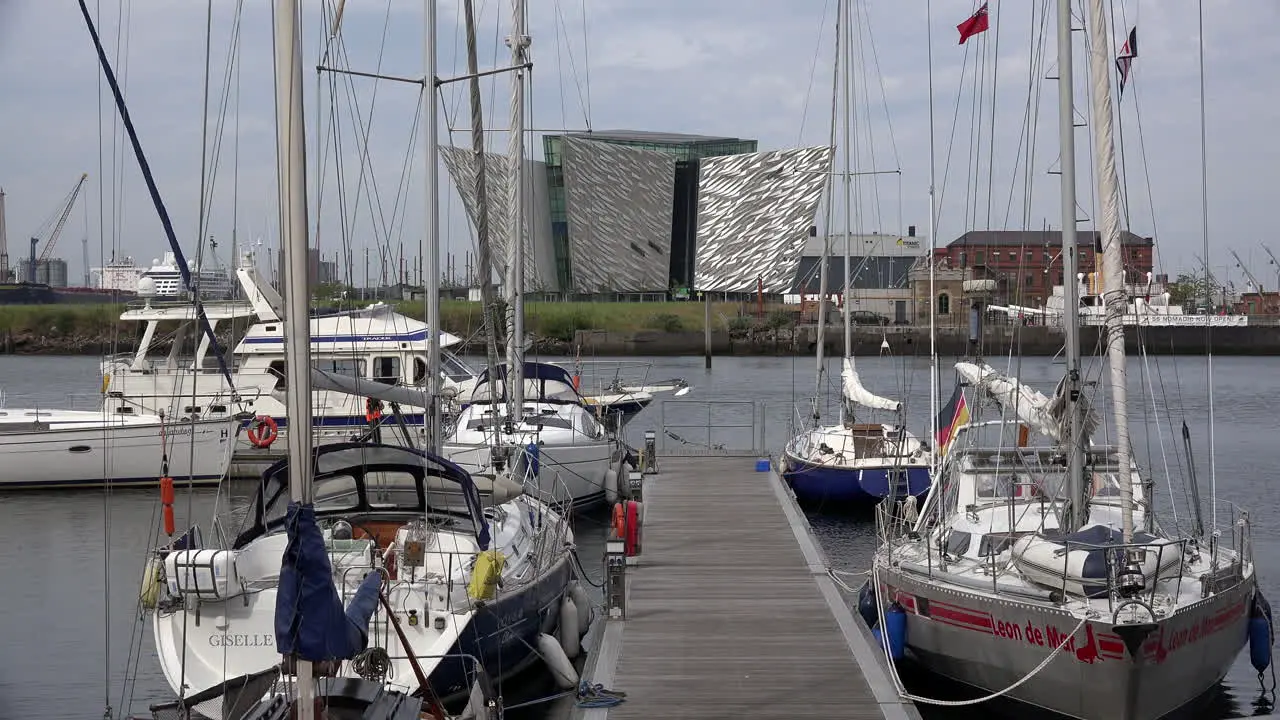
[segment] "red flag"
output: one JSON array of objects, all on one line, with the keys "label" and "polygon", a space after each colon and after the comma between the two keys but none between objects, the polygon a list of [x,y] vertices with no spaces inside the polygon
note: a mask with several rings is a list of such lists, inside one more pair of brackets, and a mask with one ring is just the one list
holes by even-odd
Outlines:
[{"label": "red flag", "polygon": [[957,26],[960,36],[959,44],[964,44],[971,37],[986,31],[989,29],[988,5],[984,3],[972,16]]}]

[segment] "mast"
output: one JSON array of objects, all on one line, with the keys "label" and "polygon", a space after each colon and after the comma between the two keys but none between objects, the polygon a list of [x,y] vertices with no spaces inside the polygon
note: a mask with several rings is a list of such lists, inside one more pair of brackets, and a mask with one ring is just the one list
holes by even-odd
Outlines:
[{"label": "mast", "polygon": [[1064,529],[1070,532],[1080,527],[1085,516],[1083,481],[1084,462],[1078,401],[1081,388],[1079,337],[1079,297],[1076,219],[1076,181],[1073,100],[1073,65],[1071,15],[1071,0],[1058,0],[1058,33],[1060,168],[1064,302],[1065,354],[1067,379],[1066,390],[1066,410],[1069,420],[1069,429],[1065,444],[1069,500],[1063,520]]},{"label": "mast", "polygon": [[[471,131],[473,154],[476,207],[477,266],[476,271],[481,293],[483,326],[486,339],[486,368],[491,388],[497,380],[497,363],[495,307],[487,196],[485,145],[478,65],[478,54],[473,0],[463,0],[466,40],[468,86],[472,126]],[[496,412],[491,412],[495,444],[500,436],[500,415]]]},{"label": "mast", "polygon": [[[310,432],[312,415],[311,400],[308,271],[307,201],[300,37],[298,31],[299,9],[297,0],[275,0],[275,72],[278,184],[280,237],[284,255],[285,324],[284,328],[287,387],[286,412],[292,423],[287,437],[290,497],[303,504],[311,503],[312,436]],[[311,661],[297,658],[297,717],[301,720],[312,720],[314,716],[314,684]]]},{"label": "mast", "polygon": [[[929,180],[928,192],[929,204],[928,226],[929,240],[928,270],[929,274],[929,301],[927,305],[929,309],[930,373],[930,443],[935,446],[938,435],[939,393],[938,358],[936,344],[937,291],[935,285],[935,259],[937,227],[937,211],[935,189],[935,133],[934,122],[931,0],[926,0],[926,34],[928,74]],[[934,448],[931,476],[935,478],[940,454]]]},{"label": "mast", "polygon": [[[851,17],[849,10],[849,1],[841,2],[839,13],[842,17],[845,42],[844,64],[845,74],[843,89],[844,93],[842,107],[844,175],[845,225],[843,257],[844,286],[842,300],[844,312],[844,358],[852,358],[851,286],[852,276],[850,266],[852,222],[851,217],[853,203],[852,190],[853,167],[851,161],[851,112],[852,52]],[[847,403],[841,402],[842,423],[852,422],[852,417],[845,417]]]},{"label": "mast", "polygon": [[425,0],[424,57],[423,101],[425,105],[425,175],[424,188],[428,219],[423,238],[424,247],[420,251],[426,258],[426,310],[428,330],[428,385],[429,405],[426,418],[427,450],[435,455],[440,449],[441,424],[439,395],[441,387],[440,306],[438,170],[438,105],[435,94],[437,67],[437,0]]},{"label": "mast", "polygon": [[511,50],[512,79],[511,84],[511,124],[508,141],[510,237],[507,292],[510,319],[506,353],[507,357],[507,378],[504,382],[512,408],[508,416],[511,422],[519,422],[523,411],[524,274],[523,194],[523,179],[524,92],[526,53],[531,40],[525,33],[525,9],[523,0],[512,0],[512,28],[507,43]]},{"label": "mast", "polygon": [[1092,29],[1090,50],[1092,123],[1098,176],[1105,287],[1104,295],[1111,396],[1114,416],[1117,450],[1120,467],[1120,496],[1123,542],[1133,542],[1134,519],[1130,439],[1127,409],[1126,358],[1123,321],[1126,305],[1121,244],[1119,183],[1116,165],[1110,76],[1111,66],[1108,32],[1101,0],[1089,0],[1089,23]]},{"label": "mast", "polygon": [[[823,392],[825,373],[825,334],[827,319],[827,297],[829,293],[829,265],[831,254],[831,222],[835,197],[835,189],[834,176],[830,176],[828,199],[826,210],[826,219],[823,230],[823,249],[819,269],[819,290],[820,298],[817,317],[816,382],[813,410],[815,425],[820,417],[820,402]],[[836,15],[836,27],[834,47],[832,110],[831,117],[832,122],[829,137],[831,144],[835,145],[837,128],[836,111],[839,98],[841,55],[841,35],[843,23],[839,10]]]}]

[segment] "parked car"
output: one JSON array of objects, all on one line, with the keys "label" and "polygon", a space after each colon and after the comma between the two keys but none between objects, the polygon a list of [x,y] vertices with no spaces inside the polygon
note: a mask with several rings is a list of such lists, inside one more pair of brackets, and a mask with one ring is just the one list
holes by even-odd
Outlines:
[{"label": "parked car", "polygon": [[877,325],[882,326],[889,325],[890,321],[888,317],[869,311],[855,310],[850,312],[850,319],[853,324],[858,325]]}]

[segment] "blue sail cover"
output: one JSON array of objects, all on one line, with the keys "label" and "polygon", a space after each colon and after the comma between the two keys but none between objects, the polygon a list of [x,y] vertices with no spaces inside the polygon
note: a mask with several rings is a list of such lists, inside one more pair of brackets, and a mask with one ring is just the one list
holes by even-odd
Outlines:
[{"label": "blue sail cover", "polygon": [[288,542],[283,556],[276,604],[275,623],[276,645],[282,655],[297,655],[300,659],[314,662],[350,659],[366,648],[369,622],[377,606],[381,575],[373,571],[362,582],[348,607],[344,609],[332,577],[332,569],[313,506],[291,502],[287,508],[286,527]]}]

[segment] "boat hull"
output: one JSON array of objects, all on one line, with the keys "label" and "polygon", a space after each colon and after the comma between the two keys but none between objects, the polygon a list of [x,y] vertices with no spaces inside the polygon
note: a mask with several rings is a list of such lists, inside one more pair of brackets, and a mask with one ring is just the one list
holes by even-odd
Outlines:
[{"label": "boat hull", "polygon": [[[1005,696],[1072,718],[1113,718],[1117,720],[1156,720],[1193,702],[1224,677],[1246,642],[1249,609],[1256,586],[1251,574],[1232,588],[1181,609],[1160,621],[1132,656],[1107,616],[1087,622],[1067,640],[1058,657]],[[998,600],[955,589],[914,573],[890,570],[880,574],[880,597],[895,599],[907,612],[906,646],[910,655],[928,670],[990,693],[1007,688],[1034,671],[1079,623],[1079,619],[1049,603],[1033,603],[1002,595]]]},{"label": "boat hull", "polygon": [[535,650],[539,633],[553,633],[558,629],[561,603],[572,576],[567,554],[535,582],[477,610],[469,626],[450,650],[448,657],[440,661],[428,677],[434,691],[451,712],[460,713],[465,705],[471,688],[472,666],[463,656],[477,657],[485,669],[496,679],[504,679],[522,671],[540,658]]},{"label": "boat hull", "polygon": [[[231,419],[162,424],[105,421],[100,425],[25,431],[6,430],[0,433],[0,490],[34,490],[64,488],[155,486],[162,475],[173,477],[178,484],[216,485],[227,473],[237,433],[237,422]],[[162,433],[167,440],[162,444]]]},{"label": "boat hull", "polygon": [[787,454],[787,466],[783,476],[798,499],[804,502],[874,503],[891,496],[903,498],[909,495],[919,497],[927,493],[931,482],[929,467],[911,464],[888,467],[843,467],[812,463]]},{"label": "boat hull", "polygon": [[[569,445],[539,445],[538,472],[539,491],[556,504],[567,503],[576,510],[597,505],[606,501],[606,480],[617,451],[616,445],[611,440]],[[470,473],[484,472],[490,465],[490,447],[447,443],[442,454]]]}]

